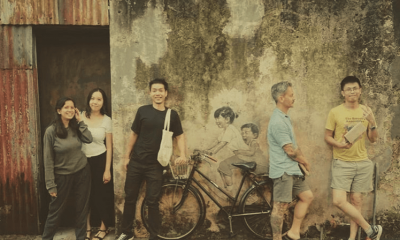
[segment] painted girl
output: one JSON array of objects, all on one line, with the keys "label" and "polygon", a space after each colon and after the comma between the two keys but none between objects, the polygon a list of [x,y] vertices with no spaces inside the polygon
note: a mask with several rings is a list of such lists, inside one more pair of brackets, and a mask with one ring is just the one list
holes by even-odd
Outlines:
[{"label": "painted girl", "polygon": [[[214,155],[224,147],[226,146],[234,153],[239,150],[248,150],[248,146],[244,142],[242,138],[241,133],[237,128],[232,125],[234,119],[238,117],[233,111],[230,107],[226,106],[218,109],[214,112],[214,117],[216,121],[217,126],[223,129],[223,131],[218,138],[218,143],[214,146],[208,149],[208,152],[212,155]],[[231,176],[226,173],[218,168],[220,174],[225,183],[230,180]],[[226,178],[230,178],[227,180]]]}]

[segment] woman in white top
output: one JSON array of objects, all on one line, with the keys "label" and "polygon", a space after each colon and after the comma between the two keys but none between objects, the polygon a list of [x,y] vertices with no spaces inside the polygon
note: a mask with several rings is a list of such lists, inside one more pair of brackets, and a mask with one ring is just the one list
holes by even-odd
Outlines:
[{"label": "woman in white top", "polygon": [[107,97],[104,91],[99,88],[95,88],[88,94],[87,101],[86,112],[82,112],[83,120],[87,125],[93,136],[93,142],[89,144],[83,144],[82,149],[86,156],[90,165],[92,175],[91,200],[90,212],[87,219],[87,235],[85,239],[90,239],[91,231],[90,216],[97,216],[101,221],[100,229],[93,239],[103,239],[108,233],[108,227],[114,225],[114,194],[112,176],[112,119],[107,115]]}]

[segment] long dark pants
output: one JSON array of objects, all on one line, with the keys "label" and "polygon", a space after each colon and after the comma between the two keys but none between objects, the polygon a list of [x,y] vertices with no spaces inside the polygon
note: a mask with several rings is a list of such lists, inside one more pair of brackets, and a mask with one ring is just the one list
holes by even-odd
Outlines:
[{"label": "long dark pants", "polygon": [[158,163],[149,165],[145,165],[135,161],[132,159],[128,167],[127,175],[125,185],[125,202],[122,223],[122,232],[130,236],[133,235],[133,221],[135,216],[136,204],[142,182],[146,180],[146,195],[145,200],[147,204],[149,216],[148,222],[150,226],[150,239],[156,238],[157,234],[154,230],[159,229],[161,222],[161,217],[159,211],[159,195],[161,191],[163,167]]},{"label": "long dark pants", "polygon": [[88,158],[89,165],[91,170],[91,198],[90,205],[91,215],[99,218],[104,223],[106,227],[114,226],[114,192],[112,172],[112,166],[110,170],[111,172],[111,181],[104,185],[103,179],[106,163],[106,151],[103,154],[96,156]]},{"label": "long dark pants", "polygon": [[57,185],[57,197],[52,197],[49,206],[49,211],[44,229],[42,240],[52,240],[57,231],[61,218],[67,204],[67,200],[72,194],[75,200],[76,221],[75,234],[77,240],[84,240],[86,236],[87,217],[89,206],[89,201],[91,182],[90,166],[86,164],[86,167],[76,173],[65,175],[55,174],[55,182]]}]

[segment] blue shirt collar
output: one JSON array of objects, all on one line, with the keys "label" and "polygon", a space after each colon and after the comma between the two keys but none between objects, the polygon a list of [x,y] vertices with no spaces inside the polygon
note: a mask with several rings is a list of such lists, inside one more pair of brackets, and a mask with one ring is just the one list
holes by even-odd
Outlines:
[{"label": "blue shirt collar", "polygon": [[288,118],[290,117],[278,108],[275,108],[274,112],[275,110],[279,115],[283,115],[284,117]]}]

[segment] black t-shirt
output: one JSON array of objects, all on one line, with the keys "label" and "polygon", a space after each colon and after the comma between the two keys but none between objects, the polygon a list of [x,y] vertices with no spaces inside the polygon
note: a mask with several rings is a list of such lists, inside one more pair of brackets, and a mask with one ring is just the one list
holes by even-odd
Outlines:
[{"label": "black t-shirt", "polygon": [[[146,105],[140,107],[137,112],[135,119],[132,125],[131,130],[138,134],[138,137],[133,149],[133,153],[131,159],[142,163],[151,164],[158,163],[157,157],[162,137],[162,131],[164,126],[164,122],[167,111],[167,107],[164,111],[160,111],[156,109],[151,105]],[[171,110],[171,116],[170,127],[169,131],[173,131],[173,137],[180,136],[183,132],[179,116],[175,110]]]}]

